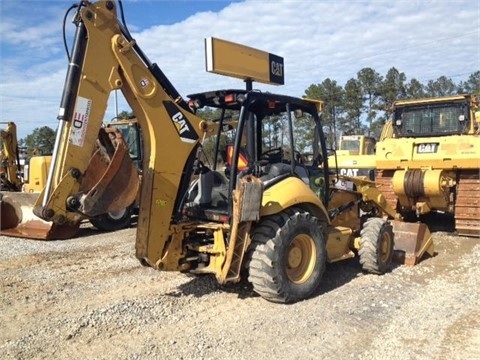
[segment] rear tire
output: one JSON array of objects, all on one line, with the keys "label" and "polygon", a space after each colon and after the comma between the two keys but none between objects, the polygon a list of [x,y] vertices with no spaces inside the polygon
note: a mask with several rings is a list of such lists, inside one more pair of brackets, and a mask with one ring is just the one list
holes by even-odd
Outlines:
[{"label": "rear tire", "polygon": [[289,303],[301,300],[311,296],[318,286],[325,270],[326,256],[325,240],[322,227],[317,218],[305,211],[297,208],[292,208],[262,220],[255,228],[252,233],[252,242],[249,252],[248,270],[249,274],[248,281],[252,283],[254,291],[267,300],[280,303]]},{"label": "rear tire", "polygon": [[361,237],[359,250],[358,252],[362,269],[367,272],[377,274],[383,274],[387,271],[390,264],[391,263],[394,250],[394,237],[392,225],[385,219],[372,217],[366,220],[360,233]]},{"label": "rear tire", "polygon": [[133,213],[133,206],[130,206],[125,209],[117,213],[106,213],[90,219],[91,224],[101,231],[114,231],[122,229],[130,226],[131,222],[131,218]]}]

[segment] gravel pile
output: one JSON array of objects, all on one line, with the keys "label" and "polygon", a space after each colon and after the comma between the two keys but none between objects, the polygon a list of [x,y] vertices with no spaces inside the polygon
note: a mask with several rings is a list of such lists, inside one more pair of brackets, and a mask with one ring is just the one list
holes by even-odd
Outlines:
[{"label": "gravel pile", "polygon": [[440,232],[434,233],[437,255],[423,261],[415,267],[394,266],[389,273],[381,276],[363,274],[356,259],[328,265],[324,278],[316,294],[310,299],[291,305],[271,304],[254,294],[248,283],[220,286],[212,276],[189,276],[184,274],[160,272],[141,266],[134,256],[135,229],[127,229],[108,234],[86,227],[79,238],[64,241],[46,242],[0,237],[0,323],[0,358],[7,359],[227,359],[277,358],[282,359],[454,359],[480,359],[480,240],[463,238]]}]

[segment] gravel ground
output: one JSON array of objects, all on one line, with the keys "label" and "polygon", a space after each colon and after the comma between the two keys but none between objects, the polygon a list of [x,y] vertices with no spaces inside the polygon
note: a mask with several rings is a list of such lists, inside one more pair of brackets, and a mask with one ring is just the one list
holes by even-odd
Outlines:
[{"label": "gravel ground", "polygon": [[261,358],[296,359],[460,359],[480,359],[480,240],[459,237],[443,232],[434,232],[437,256],[424,260],[415,267],[396,266],[384,276],[362,274],[357,259],[329,265],[317,293],[310,299],[291,305],[270,303],[255,295],[247,283],[219,287],[212,276],[190,276],[179,273],[160,272],[141,266],[134,255],[135,229],[131,228],[112,233],[101,233],[85,225],[81,230],[80,237],[71,240],[47,242],[0,237],[0,279],[2,291],[0,297],[0,359],[244,359]]}]

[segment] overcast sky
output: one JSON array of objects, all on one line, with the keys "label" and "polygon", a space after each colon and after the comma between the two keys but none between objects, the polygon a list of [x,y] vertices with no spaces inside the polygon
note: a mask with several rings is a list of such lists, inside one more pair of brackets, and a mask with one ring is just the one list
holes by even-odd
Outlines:
[{"label": "overcast sky", "polygon": [[[458,83],[480,68],[480,0],[408,0],[336,1],[292,0],[203,1],[187,0],[170,1],[124,0],[125,17],[131,33],[151,61],[158,64],[182,96],[217,88],[245,88],[243,81],[205,72],[204,39],[211,36],[254,47],[283,57],[285,66],[285,85],[277,86],[254,83],[254,88],[301,97],[311,84],[318,84],[327,78],[335,80],[342,86],[364,67],[371,67],[383,76],[392,66],[406,74],[408,80],[415,78],[424,83],[444,75]],[[62,20],[67,9],[74,1],[55,0],[43,1],[0,0],[0,121],[16,121],[20,139],[32,132],[35,127],[48,126],[56,130],[58,109],[67,67],[67,61],[62,38]],[[115,116],[115,104],[113,95],[107,110],[106,121]],[[74,26],[68,21],[68,33],[73,34]],[[129,110],[121,100],[119,110]]]}]

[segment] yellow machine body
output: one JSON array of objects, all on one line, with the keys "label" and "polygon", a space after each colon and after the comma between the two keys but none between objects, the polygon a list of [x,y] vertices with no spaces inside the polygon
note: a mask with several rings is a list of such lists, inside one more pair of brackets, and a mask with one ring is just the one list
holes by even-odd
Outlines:
[{"label": "yellow machine body", "polygon": [[1,190],[6,191],[21,191],[22,184],[22,180],[20,176],[20,163],[19,159],[17,135],[16,124],[13,122],[6,122],[7,126],[5,130],[0,130],[0,135],[3,145],[0,156],[0,162]]},{"label": "yellow machine body", "polygon": [[336,152],[328,157],[329,166],[333,168],[337,168],[340,175],[355,177],[363,177],[367,179],[373,180],[375,172],[375,139],[365,135],[344,135],[340,137],[339,148]]},{"label": "yellow machine body", "polygon": [[480,122],[479,97],[471,95],[458,95],[445,97],[396,101],[393,106],[393,121],[394,135],[377,143],[376,158],[376,180],[391,206],[406,217],[409,213],[421,215],[436,211],[452,214],[455,218],[455,228],[459,234],[467,236],[480,236]]},{"label": "yellow machine body", "polygon": [[48,175],[48,171],[50,166],[52,157],[50,156],[33,156],[25,166],[25,177],[24,192],[31,193],[40,193],[44,188],[46,184],[46,180]]},{"label": "yellow machine body", "polygon": [[[334,152],[334,154],[328,157],[329,166],[336,169],[340,175],[355,177],[359,177],[373,181],[375,177],[376,161],[375,153],[376,149],[376,141],[374,137],[363,135],[341,135],[339,143],[339,149]],[[387,121],[383,127],[379,139],[380,141],[393,136],[393,129],[391,121]]]}]

